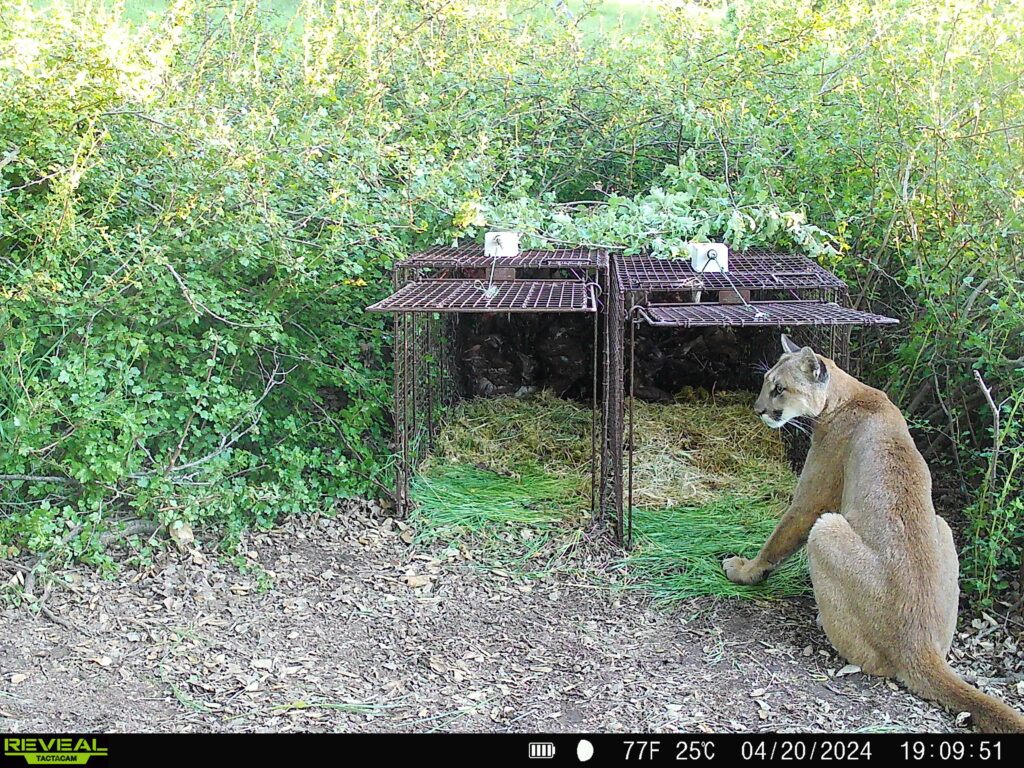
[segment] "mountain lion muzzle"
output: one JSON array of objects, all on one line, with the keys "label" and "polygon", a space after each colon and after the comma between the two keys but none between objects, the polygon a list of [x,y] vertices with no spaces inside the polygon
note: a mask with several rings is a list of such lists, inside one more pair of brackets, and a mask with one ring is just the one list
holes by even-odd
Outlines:
[{"label": "mountain lion muzzle", "polygon": [[783,356],[766,374],[754,410],[767,425],[777,429],[797,417],[814,419],[811,446],[790,507],[754,560],[731,556],[722,563],[728,578],[739,584],[757,584],[806,541],[810,573],[824,631],[838,652],[866,673],[898,679],[914,691],[955,711],[970,711],[979,730],[995,732],[1024,732],[1024,718],[1005,704],[966,683],[945,662],[957,621],[959,563],[950,529],[932,507],[930,470],[915,446],[903,416],[882,391],[868,387],[807,347],[799,348],[783,335]]}]

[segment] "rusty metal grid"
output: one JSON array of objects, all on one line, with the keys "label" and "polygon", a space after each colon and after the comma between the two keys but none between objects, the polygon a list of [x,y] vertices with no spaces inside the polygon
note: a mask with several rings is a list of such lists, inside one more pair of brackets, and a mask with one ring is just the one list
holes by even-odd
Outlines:
[{"label": "rusty metal grid", "polygon": [[653,305],[640,309],[640,314],[647,323],[656,326],[692,327],[703,326],[772,326],[823,325],[875,325],[897,323],[895,319],[863,312],[845,307],[833,302],[809,301],[776,301],[772,302],[752,302],[748,304],[691,304]]},{"label": "rusty metal grid", "polygon": [[650,257],[619,257],[618,283],[620,291],[654,291],[700,289],[711,290],[743,289],[768,290],[845,289],[845,283],[809,258],[798,254],[785,254],[758,248],[752,248],[742,252],[729,252],[729,272],[694,272],[688,259],[661,259]]},{"label": "rusty metal grid", "polygon": [[523,280],[494,282],[496,293],[488,299],[486,284],[478,280],[423,280],[407,284],[385,299],[367,308],[371,312],[586,312],[596,312],[596,301],[592,287],[583,281],[561,280]]},{"label": "rusty metal grid", "polygon": [[620,257],[616,259],[616,278],[620,292],[659,290],[689,290],[700,289],[704,286],[700,276],[693,271],[688,260],[673,260],[639,256],[637,257]]},{"label": "rusty metal grid", "polygon": [[397,268],[485,268],[490,267],[547,268],[569,268],[596,269],[602,266],[602,254],[598,251],[581,248],[545,250],[526,250],[513,257],[492,257],[486,256],[482,245],[468,245],[459,247],[443,246],[434,246],[397,263]]},{"label": "rusty metal grid", "polygon": [[404,312],[394,314],[394,423],[393,464],[395,480],[395,512],[398,517],[405,517],[410,509],[409,484],[412,473],[428,452],[439,429],[444,414],[458,399],[454,343],[458,315],[427,315]]},{"label": "rusty metal grid", "polygon": [[[601,463],[592,467],[600,512],[593,517],[595,525],[610,523],[618,542],[628,548],[632,539],[633,424],[635,323],[648,320],[651,313],[682,311],[686,318],[675,326],[720,325],[782,326],[796,339],[848,366],[851,326],[895,322],[889,318],[849,310],[845,284],[808,258],[756,249],[730,254],[730,273],[694,274],[687,262],[605,256],[582,250],[527,252],[512,260],[485,259],[480,246],[462,248],[437,247],[394,266],[394,295],[369,309],[395,313],[395,470],[397,514],[404,516],[409,510],[408,481],[428,451],[448,407],[459,400],[457,329],[461,312],[595,312],[594,376],[600,373],[600,396],[594,388],[592,428],[602,434],[598,442],[592,433],[592,456]],[[575,280],[524,280],[496,282],[500,293],[487,302],[485,280],[432,278],[406,284],[433,267],[453,277],[460,268],[484,268],[492,266],[578,269],[588,275]],[[760,299],[780,294],[800,301],[750,302],[757,310],[743,304],[684,304],[640,306],[648,300],[636,292],[722,290],[733,288],[771,291]],[[807,447],[786,439],[793,460],[801,459]],[[655,272],[642,283],[630,266],[648,267]],[[750,358],[764,352],[751,338]],[[527,293],[533,286],[541,286],[539,295]]]},{"label": "rusty metal grid", "polygon": [[[788,328],[787,333],[798,346],[809,346],[816,352],[833,360],[845,371],[852,373],[855,369],[851,364],[850,348],[852,325],[807,325]],[[785,447],[787,457],[794,472],[799,475],[810,447],[810,436],[799,429],[783,429],[780,436]],[[761,386],[762,377],[759,370],[755,383],[755,390]],[[774,350],[775,357],[764,362],[773,362],[781,353],[781,346]],[[755,359],[756,352],[751,350],[751,360]]]}]

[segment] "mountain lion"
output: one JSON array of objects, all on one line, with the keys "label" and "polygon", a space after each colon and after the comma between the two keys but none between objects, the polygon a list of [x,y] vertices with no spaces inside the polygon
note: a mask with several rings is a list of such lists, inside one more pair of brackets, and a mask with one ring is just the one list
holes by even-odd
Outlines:
[{"label": "mountain lion", "polygon": [[722,565],[733,583],[757,584],[806,541],[811,578],[823,629],[837,651],[868,674],[897,678],[915,692],[956,711],[969,711],[981,731],[1024,732],[1024,716],[959,679],[945,661],[954,634],[958,605],[958,559],[950,529],[932,508],[930,471],[914,443],[903,416],[882,391],[868,387],[840,369],[832,360],[816,355],[810,347],[799,348],[783,334],[783,356],[767,373],[754,409],[771,428],[779,428],[794,418],[809,417],[815,420],[810,449],[789,509],[755,558],[729,557]]}]

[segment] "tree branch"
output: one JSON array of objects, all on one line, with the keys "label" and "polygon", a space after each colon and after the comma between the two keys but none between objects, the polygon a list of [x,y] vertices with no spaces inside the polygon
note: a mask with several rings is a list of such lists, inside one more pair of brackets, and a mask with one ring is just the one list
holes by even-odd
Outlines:
[{"label": "tree branch", "polygon": [[1001,447],[1000,416],[1000,411],[993,398],[990,390],[979,371],[975,368],[973,372],[980,389],[993,413],[993,434],[994,438],[992,454],[990,458],[988,483],[990,488],[994,486],[998,467],[998,460]]}]

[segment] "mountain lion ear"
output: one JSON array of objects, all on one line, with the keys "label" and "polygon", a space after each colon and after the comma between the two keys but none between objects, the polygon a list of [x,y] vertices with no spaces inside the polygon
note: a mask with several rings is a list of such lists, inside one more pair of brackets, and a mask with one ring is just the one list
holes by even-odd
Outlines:
[{"label": "mountain lion ear", "polygon": [[781,342],[784,353],[788,354],[800,351],[800,348],[785,334],[781,334]]},{"label": "mountain lion ear", "polygon": [[819,383],[825,383],[828,379],[828,370],[822,359],[817,356],[810,347],[803,347],[800,351],[801,357],[800,359],[801,367],[810,378]]}]

